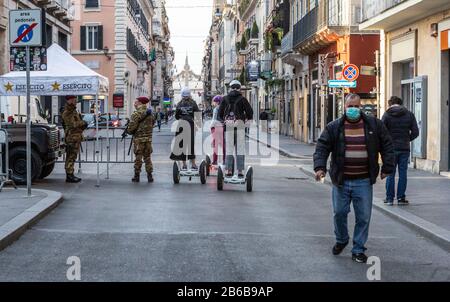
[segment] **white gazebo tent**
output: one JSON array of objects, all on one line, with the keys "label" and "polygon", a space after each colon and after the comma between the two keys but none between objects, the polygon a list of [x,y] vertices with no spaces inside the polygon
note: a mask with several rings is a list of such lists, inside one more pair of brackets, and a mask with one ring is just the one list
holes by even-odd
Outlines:
[{"label": "white gazebo tent", "polygon": [[[95,96],[96,104],[96,116],[98,116],[98,100],[100,95],[106,96],[106,104],[108,104],[107,96],[109,89],[109,82],[107,78],[97,73],[76,59],[57,44],[53,44],[47,50],[47,60],[48,62],[46,71],[34,71],[30,73],[30,94],[35,96],[91,95]],[[26,96],[26,71],[14,71],[0,76],[0,96]],[[98,133],[98,117],[96,120],[96,139],[97,169],[97,186],[99,186],[99,178]],[[29,56],[33,58],[33,52]],[[31,58],[31,64],[33,63]]]}]

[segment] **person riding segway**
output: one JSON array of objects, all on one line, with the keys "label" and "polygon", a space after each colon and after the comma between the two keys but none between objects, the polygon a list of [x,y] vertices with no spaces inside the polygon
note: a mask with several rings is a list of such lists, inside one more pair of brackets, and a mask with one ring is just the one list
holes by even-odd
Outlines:
[{"label": "person riding segway", "polygon": [[[182,99],[177,105],[175,113],[175,117],[178,122],[176,136],[172,145],[172,152],[170,156],[170,160],[174,160],[173,173],[174,183],[178,184],[181,176],[189,177],[189,181],[194,177],[200,176],[202,184],[206,183],[206,162],[202,161],[199,169],[196,164],[195,148],[196,115],[200,110],[196,102],[191,97],[191,93],[189,88],[186,87],[182,89],[181,94]],[[187,161],[190,160],[190,166],[188,169]],[[178,162],[182,162],[181,167]]]},{"label": "person riding segway", "polygon": [[[206,160],[208,167],[208,172],[213,170],[217,170],[218,168],[219,155],[222,155],[223,164],[225,164],[225,147],[224,130],[224,126],[222,122],[218,119],[218,115],[219,107],[224,97],[220,95],[216,95],[212,101],[213,111],[212,109],[213,116],[212,114],[211,126],[210,126],[212,138],[212,158],[208,154]],[[221,150],[222,152],[218,151]]]},{"label": "person riding segway", "polygon": [[[219,167],[218,176],[218,189],[223,190],[223,183],[242,184],[247,184],[247,191],[252,191],[252,180],[253,168],[249,167],[246,174],[244,176],[245,160],[245,131],[253,117],[253,110],[248,101],[241,93],[241,83],[234,79],[230,84],[231,92],[225,96],[218,109],[218,119],[224,123],[225,127],[226,160],[225,171],[225,175],[222,167]],[[233,174],[235,165],[237,169],[237,175]]]}]

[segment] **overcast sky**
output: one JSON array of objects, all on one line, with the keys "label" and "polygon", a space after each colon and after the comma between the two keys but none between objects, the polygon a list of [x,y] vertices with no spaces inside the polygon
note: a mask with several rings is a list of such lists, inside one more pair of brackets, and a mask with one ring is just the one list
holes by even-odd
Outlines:
[{"label": "overcast sky", "polygon": [[189,62],[191,67],[196,74],[201,74],[202,62],[204,51],[204,42],[209,32],[212,19],[212,6],[213,0],[166,0],[166,8],[169,19],[169,26],[171,33],[171,43],[175,52],[175,63],[178,73],[183,69],[185,61],[186,53],[189,55]]}]

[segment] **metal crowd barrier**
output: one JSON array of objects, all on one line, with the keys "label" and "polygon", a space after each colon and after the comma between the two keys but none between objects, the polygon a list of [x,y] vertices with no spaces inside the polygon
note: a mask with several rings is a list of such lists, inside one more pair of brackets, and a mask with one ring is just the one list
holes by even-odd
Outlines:
[{"label": "metal crowd barrier", "polygon": [[7,185],[11,185],[16,189],[18,188],[17,187],[14,182],[14,181],[10,179],[11,172],[9,168],[9,141],[10,141],[8,133],[5,129],[0,129],[0,192],[2,191],[3,187]]},{"label": "metal crowd barrier", "polygon": [[[132,149],[128,155],[128,153],[132,139],[130,135],[122,141],[122,137],[112,137],[108,138],[104,137],[99,137],[98,143],[99,145],[97,149],[96,146],[97,141],[89,136],[81,143],[81,148],[77,162],[78,164],[84,163],[88,164],[97,163],[97,153],[99,157],[98,163],[134,163],[134,153]],[[57,162],[65,162],[66,155],[64,153],[63,157],[59,158]]]},{"label": "metal crowd barrier", "polygon": [[[110,127],[109,131],[112,132],[110,137],[99,136],[98,141],[98,148],[97,145],[97,141],[95,135],[87,135],[81,145],[81,150],[77,162],[81,168],[81,163],[90,164],[95,164],[98,162],[102,164],[114,163],[134,163],[134,153],[132,149],[130,151],[130,146],[133,137],[129,136],[122,140],[121,136],[124,129],[122,128],[111,129]],[[59,157],[58,162],[65,162],[66,158],[65,154],[60,159]],[[99,130],[106,130],[106,128],[99,128]],[[120,134],[116,133],[116,129]]]}]

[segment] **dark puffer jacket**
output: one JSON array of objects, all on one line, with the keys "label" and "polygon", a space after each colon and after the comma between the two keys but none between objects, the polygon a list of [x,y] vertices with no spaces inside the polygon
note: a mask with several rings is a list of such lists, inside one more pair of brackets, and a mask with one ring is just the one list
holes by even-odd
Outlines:
[{"label": "dark puffer jacket", "polygon": [[419,131],[416,119],[413,113],[409,111],[409,110],[402,106],[393,106],[384,114],[382,119],[392,138],[394,146],[394,150],[400,152],[410,152],[410,143],[419,136]]},{"label": "dark puffer jacket", "polygon": [[[333,184],[337,186],[343,185],[344,181],[344,167],[346,147],[345,144],[345,128],[344,130],[345,117],[341,117],[327,125],[325,129],[322,133],[317,143],[314,155],[314,169],[316,172],[319,170],[327,171],[327,160],[331,153],[331,163],[329,173]],[[365,126],[365,137],[368,155],[369,172],[371,184],[375,184],[380,171],[378,160],[379,154],[381,154],[383,164],[381,168],[381,172],[385,174],[391,174],[394,170],[394,151],[391,138],[386,128],[380,120],[373,117],[362,114],[362,118]]]},{"label": "dark puffer jacket", "polygon": [[223,122],[229,112],[229,111],[235,109],[235,114],[237,119],[242,121],[253,120],[253,110],[247,99],[238,91],[232,91],[226,96],[225,96],[219,107],[218,112],[218,119]]}]

